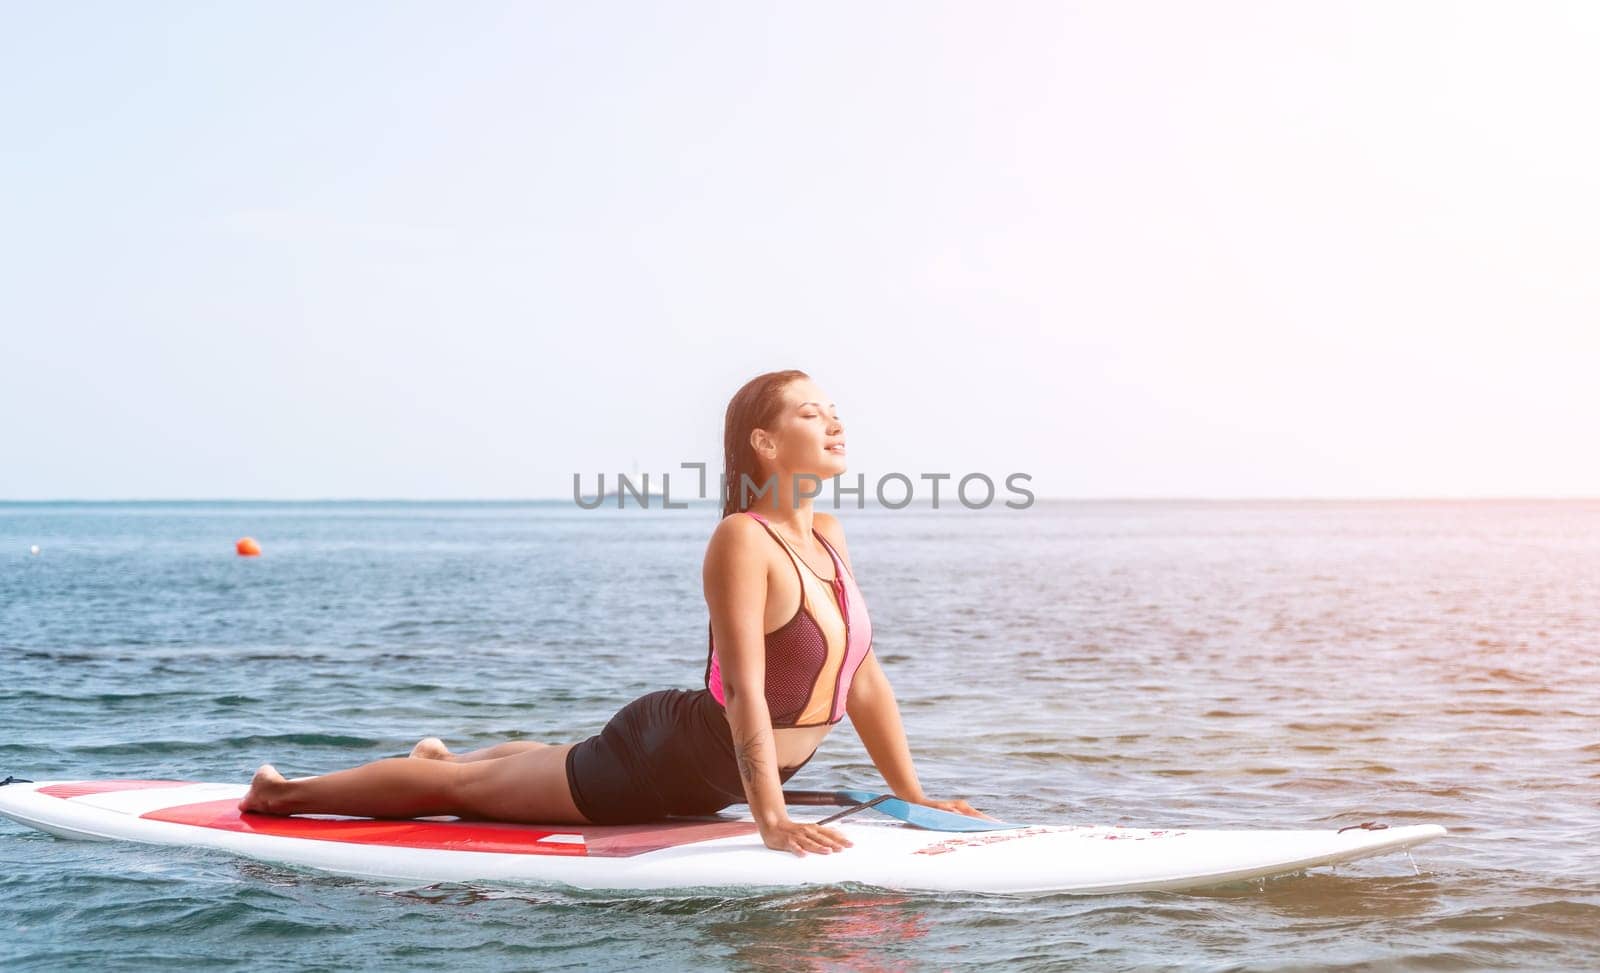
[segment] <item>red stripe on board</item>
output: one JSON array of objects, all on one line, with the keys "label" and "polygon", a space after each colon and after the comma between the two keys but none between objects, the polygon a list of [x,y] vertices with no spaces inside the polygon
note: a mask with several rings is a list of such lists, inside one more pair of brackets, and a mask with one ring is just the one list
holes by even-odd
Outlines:
[{"label": "red stripe on board", "polygon": [[104,793],[134,790],[155,789],[186,786],[190,782],[158,780],[101,780],[59,784],[38,788],[36,793],[65,799]]},{"label": "red stripe on board", "polygon": [[239,813],[236,798],[183,805],[152,811],[141,816],[146,819],[242,833],[400,848],[583,857],[588,851],[582,843],[544,842],[547,837],[577,833],[522,825],[451,821],[348,819],[336,820]]},{"label": "red stripe on board", "polygon": [[[353,819],[331,820],[323,818],[273,816],[238,812],[236,800],[229,799],[184,805],[152,811],[141,816],[146,819],[236,832],[403,848],[561,856],[628,857],[714,839],[758,834],[754,822],[692,819],[637,825],[597,825],[561,826],[560,831],[534,825],[489,822]],[[583,837],[585,843],[540,840],[554,835]]]}]

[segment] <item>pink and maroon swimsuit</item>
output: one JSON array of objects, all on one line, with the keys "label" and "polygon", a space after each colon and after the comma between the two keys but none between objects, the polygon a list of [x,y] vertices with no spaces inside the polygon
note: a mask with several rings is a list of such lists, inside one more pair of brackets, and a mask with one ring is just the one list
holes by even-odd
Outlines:
[{"label": "pink and maroon swimsuit", "polygon": [[[571,748],[565,760],[569,786],[579,811],[593,823],[636,823],[673,815],[705,815],[746,800],[725,711],[725,693],[715,650],[709,639],[704,690],[660,690],[635,699],[614,715],[602,731]],[[832,725],[844,718],[850,683],[872,646],[872,631],[865,604],[855,581],[832,545],[815,530],[834,563],[833,579],[818,576],[760,515],[746,511],[783,545],[792,560],[801,584],[801,602],[788,622],[765,636],[765,694],[774,728]],[[797,766],[779,768],[780,781],[788,781],[811,757]]]},{"label": "pink and maroon swimsuit", "polygon": [[[834,565],[833,579],[821,578],[762,516],[746,510],[784,547],[794,565],[801,589],[801,600],[791,620],[765,636],[765,695],[774,728],[799,727],[837,724],[843,717],[850,684],[871,646],[872,629],[865,605],[855,581],[832,545],[813,527],[812,534],[823,543]],[[720,666],[708,628],[708,653],[705,686],[720,705],[726,704]]]}]

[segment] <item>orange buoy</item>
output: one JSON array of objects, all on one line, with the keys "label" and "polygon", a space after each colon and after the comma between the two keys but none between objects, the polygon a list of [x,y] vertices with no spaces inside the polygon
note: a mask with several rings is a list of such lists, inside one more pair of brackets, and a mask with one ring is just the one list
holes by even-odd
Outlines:
[{"label": "orange buoy", "polygon": [[260,545],[252,538],[247,536],[240,539],[236,542],[236,551],[239,556],[251,557],[261,555]]}]

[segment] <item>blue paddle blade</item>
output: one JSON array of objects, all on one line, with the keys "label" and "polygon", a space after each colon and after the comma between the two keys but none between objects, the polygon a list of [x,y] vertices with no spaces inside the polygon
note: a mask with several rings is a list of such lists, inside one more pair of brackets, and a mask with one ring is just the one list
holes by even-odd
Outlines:
[{"label": "blue paddle blade", "polygon": [[[894,797],[889,797],[876,804],[870,809],[927,830],[947,832],[980,832],[1017,829],[1026,825],[995,821],[913,804]],[[841,797],[857,803],[865,803],[881,796],[864,791],[845,790],[836,792]]]}]

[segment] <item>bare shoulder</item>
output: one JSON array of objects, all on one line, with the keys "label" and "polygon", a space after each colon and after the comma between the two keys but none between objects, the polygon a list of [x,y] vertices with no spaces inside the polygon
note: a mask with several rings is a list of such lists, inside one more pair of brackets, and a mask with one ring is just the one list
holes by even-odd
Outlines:
[{"label": "bare shoulder", "polygon": [[706,552],[706,564],[708,569],[715,563],[731,565],[756,560],[764,560],[765,551],[763,547],[765,528],[751,516],[730,515],[722,519],[715,527],[709,540]]},{"label": "bare shoulder", "polygon": [[[765,554],[753,532],[764,530],[752,517],[726,516],[715,527],[709,540],[702,565],[702,582],[705,599],[712,613],[714,628],[718,619],[730,612],[750,611],[755,613],[757,633],[761,631],[760,620],[761,607],[765,604],[769,570]],[[725,634],[723,642],[735,637]]]},{"label": "bare shoulder", "polygon": [[813,512],[813,524],[815,528],[837,551],[853,576],[854,572],[853,565],[850,560],[844,529],[840,521],[832,514],[821,512]]}]

